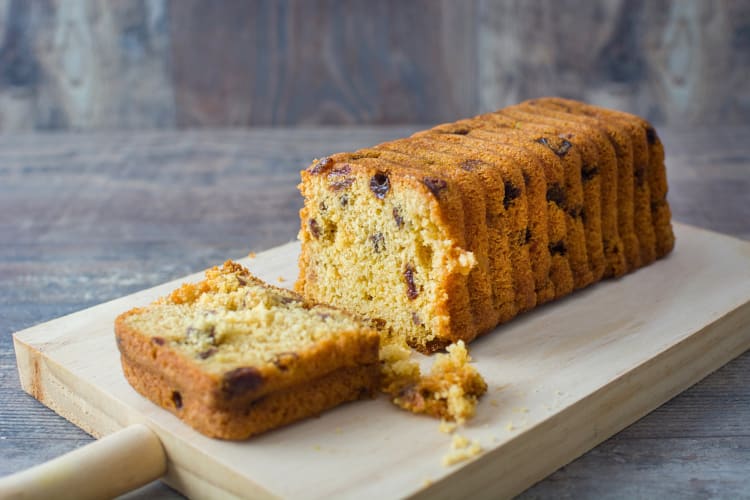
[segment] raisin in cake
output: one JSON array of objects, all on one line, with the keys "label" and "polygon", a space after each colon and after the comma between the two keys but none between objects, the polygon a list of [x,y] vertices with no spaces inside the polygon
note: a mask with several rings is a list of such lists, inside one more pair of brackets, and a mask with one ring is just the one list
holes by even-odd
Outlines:
[{"label": "raisin in cake", "polygon": [[359,320],[337,309],[307,301],[296,293],[267,285],[254,277],[241,265],[228,261],[222,267],[207,270],[205,280],[195,284],[186,284],[167,296],[146,307],[134,309],[119,316],[114,326],[125,377],[138,392],[170,411],[203,434],[224,439],[241,439],[321,412],[344,402],[372,395],[379,389],[380,371],[378,356],[379,334]]},{"label": "raisin in cake", "polygon": [[433,352],[460,340],[468,341],[518,314],[605,278],[620,277],[669,254],[674,244],[662,146],[652,126],[640,117],[560,98],[540,98],[480,116],[438,126],[405,138],[350,153],[341,153],[317,160],[301,174],[302,184],[300,275],[295,288],[308,298],[342,307],[375,320],[422,352]]}]

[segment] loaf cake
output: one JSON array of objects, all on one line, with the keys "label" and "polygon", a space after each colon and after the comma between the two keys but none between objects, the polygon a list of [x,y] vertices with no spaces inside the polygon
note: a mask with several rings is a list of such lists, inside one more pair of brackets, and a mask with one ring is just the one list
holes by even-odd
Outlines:
[{"label": "loaf cake", "polygon": [[186,284],[149,306],[128,311],[116,319],[115,332],[125,376],[130,384],[141,394],[170,411],[204,435],[225,439],[242,439],[321,412],[344,402],[374,395],[380,389],[379,333],[363,321],[335,308],[314,303],[293,292],[268,285],[255,278],[239,264],[228,261],[221,267],[208,270],[204,280],[195,284]]},{"label": "loaf cake", "polygon": [[316,160],[301,173],[304,204],[301,213],[299,276],[295,290],[312,300],[329,303],[369,318],[422,352],[434,352],[460,340],[467,342],[525,311],[606,278],[618,278],[669,254],[674,244],[664,162],[664,150],[653,127],[644,118],[561,98],[541,98],[468,119],[441,125],[405,138],[348,153],[340,153]]}]

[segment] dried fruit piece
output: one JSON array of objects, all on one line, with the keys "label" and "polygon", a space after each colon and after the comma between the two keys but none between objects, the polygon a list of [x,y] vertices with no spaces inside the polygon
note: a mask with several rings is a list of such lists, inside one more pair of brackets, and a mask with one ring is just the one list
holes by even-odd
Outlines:
[{"label": "dried fruit piece", "polygon": [[351,166],[347,163],[342,166],[331,170],[328,174],[328,179],[332,181],[328,188],[335,192],[350,187],[354,181],[354,177],[347,177],[347,175],[351,173]]},{"label": "dried fruit piece", "polygon": [[504,208],[507,210],[513,200],[519,197],[521,193],[520,188],[516,187],[509,181],[504,181],[505,196],[503,202]]},{"label": "dried fruit piece", "polygon": [[373,246],[375,253],[379,253],[385,250],[385,240],[383,234],[378,232],[370,236],[370,240]]},{"label": "dried fruit piece", "polygon": [[344,164],[344,165],[338,168],[332,169],[328,174],[328,178],[330,179],[338,176],[342,176],[347,175],[351,173],[351,166],[348,164]]},{"label": "dried fruit piece", "polygon": [[547,201],[553,201],[556,205],[561,206],[565,203],[565,192],[563,188],[558,184],[554,184],[549,186],[546,197]]},{"label": "dried fruit piece", "polygon": [[309,226],[311,235],[315,238],[319,238],[320,234],[320,227],[317,221],[314,218],[309,220]]},{"label": "dried fruit piece", "polygon": [[312,166],[308,168],[308,172],[315,174],[319,174],[324,170],[331,167],[334,163],[332,159],[328,157],[323,157],[317,162]]},{"label": "dried fruit piece", "polygon": [[234,398],[257,389],[263,384],[263,378],[261,373],[254,367],[241,367],[225,373],[222,384],[222,390],[228,398]]},{"label": "dried fruit piece", "polygon": [[394,207],[392,213],[397,226],[400,230],[404,225],[404,220],[400,213],[400,211],[398,207]]},{"label": "dried fruit piece", "polygon": [[384,199],[390,189],[390,182],[389,178],[386,173],[378,172],[371,178],[369,186],[374,195],[379,199]]},{"label": "dried fruit piece", "polygon": [[340,191],[349,188],[354,182],[354,178],[350,177],[345,177],[345,178],[338,180],[329,184],[329,189],[334,192]]},{"label": "dried fruit piece", "polygon": [[407,286],[407,296],[410,300],[414,300],[419,294],[418,290],[414,281],[415,270],[411,264],[407,264],[403,273]]},{"label": "dried fruit piece", "polygon": [[442,179],[430,177],[424,177],[423,182],[433,194],[433,195],[438,196],[440,192],[447,187],[447,182]]},{"label": "dried fruit piece", "polygon": [[179,391],[173,391],[171,397],[172,401],[174,404],[176,409],[181,409],[183,405],[181,394]]},{"label": "dried fruit piece", "polygon": [[549,253],[552,255],[566,255],[567,249],[563,241],[559,241],[555,243],[550,243],[548,246]]},{"label": "dried fruit piece", "polygon": [[595,177],[599,172],[599,168],[596,166],[584,165],[582,169],[582,173],[581,173],[583,181],[588,181]]},{"label": "dried fruit piece", "polygon": [[547,147],[554,152],[557,156],[561,158],[565,156],[572,146],[572,143],[565,139],[563,139],[558,147],[555,147],[548,139],[544,137],[540,137],[535,141]]}]

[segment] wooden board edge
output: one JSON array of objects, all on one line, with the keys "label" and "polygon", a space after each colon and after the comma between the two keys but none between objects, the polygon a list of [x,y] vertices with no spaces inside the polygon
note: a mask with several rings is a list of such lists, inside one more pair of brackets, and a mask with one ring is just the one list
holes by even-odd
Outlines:
[{"label": "wooden board edge", "polygon": [[[475,461],[458,468],[446,477],[427,488],[416,492],[417,498],[425,495],[442,499],[444,490],[452,495],[467,495],[476,482],[478,490],[474,494],[480,498],[488,493],[481,489],[489,486],[503,488],[496,493],[511,495],[521,492],[697,382],[749,348],[750,341],[744,333],[736,340],[741,343],[731,350],[726,325],[750,325],[750,303],[744,303],[676,345],[618,378],[609,385],[533,428],[545,432],[542,444],[529,443],[520,437],[503,447],[503,457],[496,457],[498,449],[484,455],[488,460]],[[675,357],[699,340],[702,344],[696,355],[706,355],[709,360],[683,374],[687,369],[687,362],[677,367],[682,369],[661,381],[660,386],[667,381],[671,384],[657,394],[631,405],[627,413],[629,418],[598,427],[593,436],[587,435],[586,430],[565,428],[567,422],[588,417],[592,410],[614,396],[608,394],[625,394],[638,384],[643,375],[632,374],[642,368],[655,369],[651,362],[661,363],[670,360],[669,352]],[[45,328],[53,327],[56,322],[128,298],[125,297],[20,331],[13,335],[20,380],[24,390],[85,431],[95,435],[93,426],[73,419],[59,403],[71,394],[56,394],[46,381],[49,357],[45,354],[43,344],[35,347],[34,334]],[[182,491],[189,486],[194,486],[196,492],[213,490],[195,482],[206,480],[185,468],[185,475],[167,476],[167,482]],[[566,454],[554,453],[565,446],[557,446],[553,435],[556,427],[564,428],[563,439],[573,435],[584,435],[580,445],[576,444],[575,450]],[[748,244],[742,240],[703,229],[686,226],[693,229],[730,240],[735,244]],[[529,470],[523,470],[519,465],[525,460],[535,465]],[[720,339],[706,339],[713,330],[723,334]],[[298,243],[292,242],[262,253],[271,253]],[[78,406],[87,415],[98,409]],[[112,419],[113,432],[123,426]],[[174,466],[175,473],[182,473],[182,467]],[[621,416],[622,408],[618,408],[613,414]],[[169,283],[178,283],[189,278],[185,277]],[[147,290],[166,286],[168,283]],[[708,356],[713,352],[716,358]]]},{"label": "wooden board edge", "polygon": [[[750,303],[746,302],[695,333],[638,366],[627,371],[605,386],[560,412],[530,428],[502,447],[487,453],[460,469],[414,494],[410,498],[450,499],[458,497],[489,498],[511,497],[519,494],[641,418],[745,352],[750,347]],[[649,380],[658,380],[656,385]]]},{"label": "wooden board edge", "polygon": [[[78,393],[74,393],[66,387],[65,378],[74,378],[67,368],[46,357],[42,351],[14,336],[14,344],[21,383],[23,390],[64,418],[90,435],[98,439],[135,423],[142,423],[150,428],[160,439],[167,455],[167,472],[162,480],[176,490],[190,497],[201,498],[240,498],[251,493],[253,498],[274,499],[278,498],[261,486],[223,466],[213,465],[210,472],[216,475],[212,480],[200,475],[206,472],[204,467],[175,458],[177,448],[192,445],[183,443],[168,431],[155,424],[147,417],[136,417],[125,406],[89,382],[76,381]],[[199,455],[204,452],[195,449]]]}]

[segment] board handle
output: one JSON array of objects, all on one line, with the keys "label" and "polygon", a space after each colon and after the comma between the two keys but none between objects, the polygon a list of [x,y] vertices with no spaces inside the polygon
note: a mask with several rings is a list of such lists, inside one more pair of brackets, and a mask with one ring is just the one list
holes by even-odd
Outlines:
[{"label": "board handle", "polygon": [[157,435],[143,424],[134,424],[87,445],[47,462],[0,479],[0,499],[68,499],[111,498],[146,484],[164,475],[167,467],[166,455]]}]

